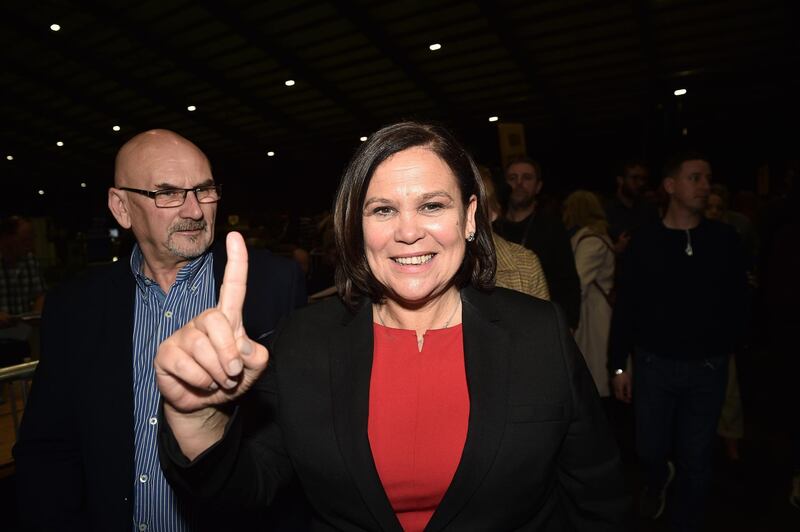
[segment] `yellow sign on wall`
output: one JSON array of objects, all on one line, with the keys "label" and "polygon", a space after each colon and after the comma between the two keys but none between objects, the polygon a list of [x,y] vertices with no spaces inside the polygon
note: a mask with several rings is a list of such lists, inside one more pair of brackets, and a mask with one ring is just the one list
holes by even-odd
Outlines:
[{"label": "yellow sign on wall", "polygon": [[500,147],[500,155],[503,168],[507,166],[509,160],[514,157],[527,155],[526,148],[524,125],[519,123],[500,123],[498,126],[498,132]]}]

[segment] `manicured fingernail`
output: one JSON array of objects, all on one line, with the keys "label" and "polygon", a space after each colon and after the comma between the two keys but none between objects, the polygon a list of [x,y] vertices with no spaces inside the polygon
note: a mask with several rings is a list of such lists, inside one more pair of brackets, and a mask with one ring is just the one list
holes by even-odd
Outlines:
[{"label": "manicured fingernail", "polygon": [[242,355],[247,355],[251,354],[252,350],[251,342],[244,338],[239,341],[239,350]]},{"label": "manicured fingernail", "polygon": [[229,379],[227,379],[225,383],[225,387],[228,389],[234,388],[236,385],[237,384],[236,381]]},{"label": "manicured fingernail", "polygon": [[216,382],[212,382],[208,387],[210,391],[215,391],[219,389],[219,385]]},{"label": "manicured fingernail", "polygon": [[242,371],[243,365],[242,361],[237,358],[229,362],[228,369],[228,374],[232,376],[238,375]]}]

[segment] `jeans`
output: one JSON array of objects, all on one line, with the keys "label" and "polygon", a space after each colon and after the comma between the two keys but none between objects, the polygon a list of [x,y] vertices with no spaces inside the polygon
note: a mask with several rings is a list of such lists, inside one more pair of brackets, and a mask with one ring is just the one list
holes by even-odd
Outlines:
[{"label": "jeans", "polygon": [[634,405],[636,420],[636,449],[643,467],[648,488],[657,491],[666,483],[668,471],[667,461],[672,459],[676,467],[676,475],[667,504],[667,514],[673,530],[682,531],[699,530],[702,523],[704,502],[711,482],[713,444],[726,390],[728,363],[728,356],[712,357],[699,360],[683,360],[669,358],[637,350],[634,366]]}]

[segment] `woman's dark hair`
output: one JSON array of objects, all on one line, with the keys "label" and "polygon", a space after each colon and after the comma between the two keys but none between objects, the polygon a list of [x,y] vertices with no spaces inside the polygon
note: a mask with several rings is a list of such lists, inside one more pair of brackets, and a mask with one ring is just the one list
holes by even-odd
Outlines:
[{"label": "woman's dark hair", "polygon": [[364,248],[362,220],[366,191],[377,167],[392,155],[413,147],[424,147],[440,157],[455,175],[464,207],[468,204],[470,196],[475,195],[478,203],[475,215],[476,232],[474,242],[467,241],[464,260],[454,278],[455,285],[460,288],[470,283],[478,289],[489,290],[494,286],[496,260],[484,189],[474,162],[466,151],[447,130],[438,125],[409,122],[401,122],[383,128],[373,134],[359,147],[344,172],[336,195],[334,207],[334,228],[338,259],[336,271],[336,284],[339,294],[349,308],[356,309],[363,297],[369,297],[372,302],[381,302],[386,295],[386,287],[375,278],[369,268]]}]

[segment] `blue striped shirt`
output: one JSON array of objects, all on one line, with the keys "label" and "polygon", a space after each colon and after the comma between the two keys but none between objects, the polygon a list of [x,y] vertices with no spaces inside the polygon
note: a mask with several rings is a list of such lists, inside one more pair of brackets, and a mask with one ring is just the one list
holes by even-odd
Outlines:
[{"label": "blue striped shirt", "polygon": [[136,281],[135,314],[133,338],[133,370],[135,438],[133,531],[142,532],[186,532],[197,529],[196,516],[178,500],[163,475],[159,463],[157,447],[158,408],[160,397],[155,381],[153,362],[160,343],[198,314],[215,305],[216,301],[212,253],[206,253],[190,262],[179,271],[174,284],[166,295],[155,281],[143,274],[143,256],[137,244],[133,250],[130,263]]}]

